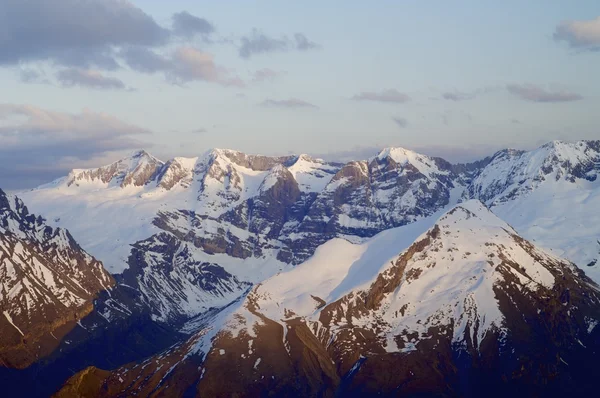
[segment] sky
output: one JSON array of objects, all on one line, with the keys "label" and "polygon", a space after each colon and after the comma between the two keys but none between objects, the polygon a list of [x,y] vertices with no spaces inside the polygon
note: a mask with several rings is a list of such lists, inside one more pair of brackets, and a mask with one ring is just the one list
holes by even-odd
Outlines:
[{"label": "sky", "polygon": [[400,146],[456,162],[477,160],[505,147],[529,149],[552,140],[600,139],[600,3],[596,0],[464,1],[299,1],[68,0],[1,0],[0,15],[0,188],[11,190],[30,188],[67,174],[71,168],[99,167],[142,147],[163,160],[176,156],[197,156],[212,148],[228,148],[267,155],[305,153],[330,159],[364,159],[389,146]]}]

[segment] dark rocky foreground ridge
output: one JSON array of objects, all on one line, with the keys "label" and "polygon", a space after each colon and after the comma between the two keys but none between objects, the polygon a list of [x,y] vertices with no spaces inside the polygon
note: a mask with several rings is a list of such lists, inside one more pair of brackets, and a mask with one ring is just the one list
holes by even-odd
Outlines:
[{"label": "dark rocky foreground ridge", "polygon": [[[246,155],[235,151],[215,150],[195,159],[176,158],[165,163],[142,151],[104,168],[72,172],[68,177],[22,195],[35,211],[48,217],[47,224],[69,228],[82,246],[113,270],[114,287],[105,292],[98,290],[92,311],[44,358],[23,371],[3,369],[4,380],[22,380],[19,394],[27,384],[29,395],[48,396],[73,374],[89,366],[113,371],[88,370],[70,380],[111,395],[117,391],[173,396],[183,392],[174,388],[193,381],[184,391],[192,395],[201,390],[210,395],[220,393],[207,387],[213,375],[231,373],[230,388],[256,395],[266,390],[317,395],[352,391],[373,392],[358,386],[378,377],[383,371],[368,371],[375,361],[353,349],[349,359],[333,352],[321,333],[334,327],[330,324],[319,333],[305,314],[273,316],[253,310],[270,328],[263,339],[282,344],[254,342],[265,366],[269,350],[274,352],[270,367],[283,369],[275,384],[254,384],[254,363],[226,367],[248,353],[224,347],[225,353],[193,350],[202,339],[206,325],[215,325],[236,306],[248,307],[257,290],[245,296],[249,288],[280,272],[302,267],[320,245],[337,237],[360,243],[385,230],[439,217],[441,209],[450,208],[458,199],[479,198],[494,209],[562,184],[579,189],[595,182],[600,168],[600,143],[594,140],[575,143],[554,142],[530,152],[504,150],[485,160],[467,165],[457,165],[399,148],[388,148],[372,159],[342,165],[300,156],[272,157]],[[582,381],[580,391],[587,390],[586,370],[572,370],[583,360],[593,360],[594,350],[567,358],[582,347],[595,347],[595,328],[587,336],[580,333],[594,323],[594,305],[573,319],[563,314],[553,319],[543,311],[556,303],[549,293],[532,304],[518,298],[518,312],[505,304],[501,313],[523,313],[524,322],[513,322],[520,338],[510,342],[531,359],[530,367],[541,366],[550,370],[523,373],[522,386],[530,382],[541,392],[556,372],[559,382],[574,389],[574,380]],[[445,342],[428,346],[425,340],[415,346],[408,336],[418,336],[430,330],[408,331],[402,347],[381,357],[388,366],[410,369],[390,358],[400,357],[425,369],[433,360],[445,365],[419,380],[446,380],[449,395],[465,395],[477,390],[475,380],[509,380],[498,385],[499,391],[519,391],[519,379],[506,375],[516,366],[502,355],[494,362],[480,362],[481,335],[475,346],[457,350],[448,327],[430,339]],[[552,348],[579,340],[574,348],[549,350],[547,356],[536,355],[537,345],[527,348],[529,339],[538,338]],[[313,307],[326,314],[337,300],[345,307],[342,296],[333,300],[314,293]],[[587,298],[596,288],[582,275],[573,276],[582,290]],[[362,340],[377,352],[382,349],[378,338],[362,330]],[[362,317],[392,288],[388,287],[370,295],[368,310]],[[146,358],[149,364],[142,373],[123,372]],[[114,381],[144,374],[126,390]],[[500,301],[522,296],[521,291],[491,295]],[[352,347],[352,337],[338,334],[340,347]],[[585,246],[586,259],[600,258],[593,246]],[[457,286],[475,275],[465,274],[451,280]],[[288,344],[283,343],[281,319],[286,319]],[[362,376],[346,377],[359,361]],[[223,367],[217,372],[201,371],[213,362]],[[572,332],[554,335],[554,327],[568,327]],[[556,352],[568,365],[553,366]],[[46,380],[44,388],[28,383],[32,379]],[[504,373],[490,373],[491,364],[506,369]],[[434,349],[444,353],[444,360],[431,358]],[[473,313],[473,308],[461,304],[459,313]],[[502,266],[495,273],[510,281]],[[248,347],[248,340],[237,340],[239,348]],[[556,282],[552,290],[568,295]],[[238,369],[248,376],[236,381]],[[517,259],[511,268],[526,267]],[[552,274],[557,267],[545,264]],[[472,321],[478,325],[490,317]],[[505,334],[498,334],[496,340],[506,339]],[[408,307],[394,310],[406,314]],[[301,354],[289,354],[293,347]],[[465,363],[474,365],[473,374]],[[435,383],[443,391],[443,382]],[[294,389],[305,384],[306,390]]]}]

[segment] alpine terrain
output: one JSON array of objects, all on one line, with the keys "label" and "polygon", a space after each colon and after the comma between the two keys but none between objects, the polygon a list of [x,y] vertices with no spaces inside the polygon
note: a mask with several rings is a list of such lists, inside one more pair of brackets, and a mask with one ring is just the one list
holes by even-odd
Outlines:
[{"label": "alpine terrain", "polygon": [[278,157],[246,154],[233,150],[213,149],[197,157],[160,160],[141,149],[112,164],[92,169],[77,169],[57,180],[13,196],[0,193],[0,310],[0,377],[15,395],[55,396],[314,396],[425,395],[442,396],[595,394],[593,363],[599,361],[600,265],[600,141],[552,142],[530,151],[506,149],[470,164],[456,164],[401,148],[385,148],[372,158],[344,163],[329,162],[303,154]]}]

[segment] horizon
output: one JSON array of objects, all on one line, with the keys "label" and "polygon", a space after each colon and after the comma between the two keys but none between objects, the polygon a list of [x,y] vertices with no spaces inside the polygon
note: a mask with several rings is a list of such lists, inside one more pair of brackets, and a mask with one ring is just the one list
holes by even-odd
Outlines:
[{"label": "horizon", "polygon": [[[325,159],[363,159],[384,147],[402,147],[457,163],[472,162],[506,148],[530,150],[550,141],[598,139],[600,83],[595,76],[600,64],[600,3],[589,0],[567,5],[561,1],[459,2],[451,5],[438,0],[431,4],[402,3],[368,4],[356,1],[322,4],[318,2],[261,4],[171,1],[61,0],[56,2],[8,0],[0,20],[8,36],[0,36],[0,80],[5,96],[0,102],[0,187],[15,189],[34,187],[59,177],[74,168],[94,168],[118,159],[140,146],[162,158],[200,154],[212,148],[234,148],[245,153],[279,154],[306,153]],[[73,17],[89,21],[86,25],[69,24]]]}]

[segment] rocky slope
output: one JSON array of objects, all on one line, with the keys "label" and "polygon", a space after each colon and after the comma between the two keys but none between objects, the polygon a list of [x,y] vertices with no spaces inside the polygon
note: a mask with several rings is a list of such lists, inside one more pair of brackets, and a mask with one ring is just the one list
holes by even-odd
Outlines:
[{"label": "rocky slope", "polygon": [[22,368],[43,357],[49,355],[76,323],[92,311],[94,298],[102,291],[114,285],[114,280],[104,269],[100,263],[81,248],[66,229],[49,227],[43,218],[31,214],[21,200],[0,190],[0,313],[0,336],[0,366]]},{"label": "rocky slope", "polygon": [[477,201],[469,201],[452,209],[437,220],[425,219],[406,226],[386,231],[359,245],[337,238],[320,247],[311,259],[256,286],[246,297],[219,311],[210,312],[188,324],[189,330],[195,330],[188,341],[141,362],[108,372],[92,367],[71,378],[57,396],[151,396],[256,396],[268,393],[289,396],[348,396],[429,394],[451,396],[503,395],[512,393],[541,395],[566,393],[578,395],[595,391],[590,363],[597,361],[600,342],[600,290],[573,264],[534,246]]}]

